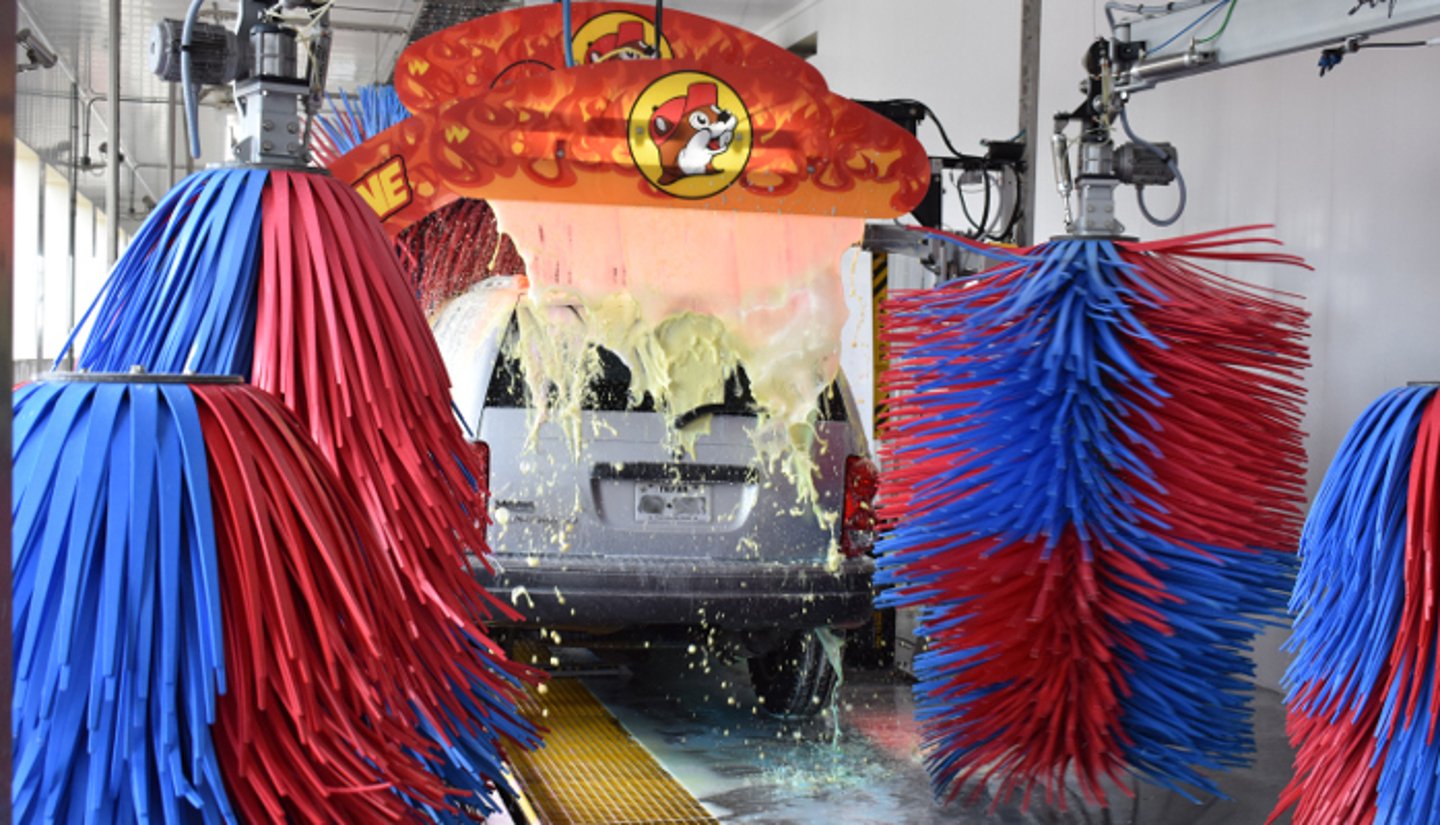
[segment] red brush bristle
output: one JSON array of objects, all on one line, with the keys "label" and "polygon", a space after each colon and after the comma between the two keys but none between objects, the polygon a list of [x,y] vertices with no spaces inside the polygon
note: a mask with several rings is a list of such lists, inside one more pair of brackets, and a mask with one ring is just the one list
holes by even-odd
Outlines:
[{"label": "red brush bristle", "polygon": [[[1196,244],[1119,245],[1140,277],[1164,297],[1161,303],[1136,305],[1136,318],[1168,346],[1138,345],[1131,351],[1136,361],[1154,376],[1167,397],[1154,413],[1160,426],[1141,428],[1162,460],[1151,463],[1166,506],[1163,511],[1141,507],[1168,526],[1173,535],[1193,542],[1235,547],[1296,548],[1303,514],[1306,456],[1299,424],[1305,406],[1300,373],[1308,365],[1305,311],[1187,261],[1181,254],[1196,254]],[[1242,240],[1212,241],[1201,253],[1203,257],[1263,262],[1278,256],[1219,251]]]},{"label": "red brush bristle", "polygon": [[[1357,718],[1348,710],[1332,722],[1329,709],[1311,714],[1291,712],[1286,720],[1287,735],[1296,751],[1293,777],[1281,795],[1274,811],[1267,820],[1267,825],[1278,820],[1287,809],[1294,808],[1292,822],[1296,825],[1368,825],[1375,820],[1379,770],[1374,768],[1376,741],[1374,733],[1381,711],[1381,702],[1371,699]],[[1310,685],[1292,692],[1290,703],[1307,702],[1319,693],[1320,685]]]},{"label": "red brush bristle", "polygon": [[292,417],[272,397],[245,386],[198,385],[194,388],[209,459],[219,553],[229,686],[219,703],[215,741],[235,806],[250,822],[283,821],[292,815],[309,822],[395,821],[412,814],[396,789],[415,800],[444,808],[446,787],[417,757],[432,745],[418,733],[413,701],[438,708],[437,685],[423,681],[405,617],[393,609],[403,598],[397,574],[356,503],[346,493]]},{"label": "red brush bristle", "polygon": [[[971,779],[1001,778],[996,805],[1018,791],[1028,807],[1034,787],[1043,787],[1045,804],[1065,809],[1065,779],[1072,771],[1087,802],[1099,804],[1107,797],[1102,784],[1109,779],[1124,788],[1125,761],[1121,749],[1126,740],[1119,723],[1122,681],[1117,678],[1116,648],[1127,643],[1119,628],[1132,621],[1158,623],[1156,615],[1116,588],[1126,571],[1110,568],[1108,561],[1085,562],[1079,542],[1070,534],[1047,554],[1042,544],[956,543],[945,552],[947,574],[935,583],[952,599],[965,602],[966,619],[956,632],[932,637],[929,649],[936,658],[954,654],[986,662],[934,688],[940,694],[983,693],[962,714],[926,722],[926,739],[966,751],[965,768],[949,792],[955,797]],[[943,624],[944,612],[930,623]]]},{"label": "red brush bristle", "polygon": [[[379,225],[353,190],[326,177],[273,171],[263,207],[263,247],[252,383],[277,395],[298,417],[340,479],[368,514],[382,547],[391,555],[402,596],[393,607],[407,612],[417,653],[439,679],[458,685],[480,682],[506,715],[518,691],[502,673],[534,679],[532,670],[506,661],[479,623],[519,615],[491,595],[472,577],[471,558],[485,559],[485,494],[473,484],[472,452],[451,412],[448,380],[438,351]],[[448,694],[439,699],[462,719],[472,717]]]},{"label": "red brush bristle", "polygon": [[482,279],[496,275],[525,275],[525,265],[510,237],[500,232],[494,212],[484,200],[463,199],[432,213],[399,234],[399,245],[409,259],[410,279],[417,291],[421,306],[427,311],[464,292]]},{"label": "red brush bristle", "polygon": [[1437,631],[1437,595],[1440,591],[1440,556],[1436,552],[1440,539],[1440,469],[1436,463],[1440,456],[1440,404],[1431,403],[1426,409],[1416,434],[1416,443],[1409,474],[1404,577],[1405,589],[1403,611],[1390,657],[1391,678],[1386,682],[1385,696],[1395,696],[1404,713],[1392,715],[1386,734],[1392,736],[1398,723],[1414,719],[1417,711],[1422,711],[1428,742],[1434,742],[1437,721],[1440,717],[1440,691],[1431,691],[1428,707],[1420,707],[1426,679],[1436,668],[1434,643]]}]

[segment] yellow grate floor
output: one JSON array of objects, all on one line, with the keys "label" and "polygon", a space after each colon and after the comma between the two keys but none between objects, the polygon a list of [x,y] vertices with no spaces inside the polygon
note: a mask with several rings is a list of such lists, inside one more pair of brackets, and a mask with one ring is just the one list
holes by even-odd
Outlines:
[{"label": "yellow grate floor", "polygon": [[543,748],[513,755],[515,770],[526,796],[542,822],[551,825],[673,825],[717,822],[669,773],[664,770],[577,679],[554,678],[541,693],[532,688],[530,702],[521,712],[547,730]]}]

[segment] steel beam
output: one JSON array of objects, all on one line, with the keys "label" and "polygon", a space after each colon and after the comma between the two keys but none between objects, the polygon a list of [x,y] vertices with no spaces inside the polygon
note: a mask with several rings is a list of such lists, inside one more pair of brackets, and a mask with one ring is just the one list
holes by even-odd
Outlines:
[{"label": "steel beam", "polygon": [[[1371,6],[1352,0],[1236,0],[1237,6],[1222,36],[1212,42],[1196,45],[1197,50],[1214,53],[1207,62],[1177,68],[1161,77],[1147,78],[1145,84],[1217,70],[1270,57],[1340,45],[1355,37],[1367,37],[1440,20],[1440,0],[1395,0],[1393,8],[1384,1]],[[1128,28],[1130,42],[1145,41],[1151,51],[1146,60],[1186,53],[1193,39],[1204,37],[1217,30],[1229,9],[1218,10],[1206,21],[1162,48],[1163,44],[1224,0],[1217,0],[1181,11],[1144,17],[1117,13],[1116,22]]]}]

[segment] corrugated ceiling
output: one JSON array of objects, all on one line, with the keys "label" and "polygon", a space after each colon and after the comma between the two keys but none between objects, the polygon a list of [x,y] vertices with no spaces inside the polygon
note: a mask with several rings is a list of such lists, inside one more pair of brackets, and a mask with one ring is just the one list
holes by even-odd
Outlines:
[{"label": "corrugated ceiling", "polygon": [[[73,160],[89,155],[93,167],[80,173],[80,192],[98,204],[103,204],[105,182],[100,144],[113,144],[109,131],[110,114],[104,98],[107,89],[109,4],[104,0],[18,0],[20,28],[30,28],[60,56],[60,66],[22,73],[18,79],[17,136],[49,162],[67,173]],[[158,200],[169,186],[167,126],[170,86],[150,73],[146,52],[150,29],[158,19],[183,17],[187,0],[123,0],[121,18],[121,149],[127,163],[121,182],[121,211],[131,229],[144,217],[146,197]],[[532,0],[336,0],[332,16],[335,32],[329,87],[338,90],[388,80],[398,54],[410,40],[503,7],[537,3]],[[695,12],[757,30],[811,0],[670,0],[665,7]],[[203,115],[205,152],[199,165],[223,159],[228,141],[223,94],[212,94],[211,105]],[[81,105],[79,152],[71,144],[72,82],[78,85]],[[208,20],[227,22],[234,6],[228,2],[211,2],[205,7]],[[86,109],[91,112],[88,145],[83,136]],[[183,136],[178,149],[182,175],[185,155]]]}]

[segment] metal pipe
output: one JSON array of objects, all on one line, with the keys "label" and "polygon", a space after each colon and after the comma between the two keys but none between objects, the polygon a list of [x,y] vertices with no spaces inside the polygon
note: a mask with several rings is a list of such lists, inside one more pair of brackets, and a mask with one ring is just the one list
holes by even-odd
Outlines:
[{"label": "metal pipe", "polygon": [[1200,51],[1190,50],[1179,54],[1144,60],[1130,67],[1125,74],[1125,81],[1119,88],[1133,90],[1145,87],[1164,77],[1214,63],[1216,55],[1213,51]]},{"label": "metal pipe", "polygon": [[110,128],[112,157],[107,166],[106,210],[107,216],[107,267],[113,267],[119,255],[120,215],[120,146],[121,124],[120,100],[121,12],[121,0],[110,0],[109,7],[108,39],[109,51],[108,94],[111,116]]},{"label": "metal pipe", "polygon": [[[73,330],[76,320],[76,305],[78,278],[78,261],[77,254],[78,232],[78,199],[79,167],[74,161],[79,137],[79,124],[81,104],[80,90],[78,83],[73,83],[70,128],[72,152],[72,162],[69,167],[68,250],[67,275],[68,289],[66,332]],[[73,368],[73,353],[68,356],[67,368]]]},{"label": "metal pipe", "polygon": [[[29,26],[43,37],[44,33],[38,19],[28,7],[27,0],[14,0],[18,10],[27,20]],[[79,75],[64,56],[60,56],[56,65],[72,83],[80,83]],[[87,97],[92,103],[98,99],[105,99],[82,83],[82,96]],[[148,184],[142,180],[148,194],[155,198],[156,193],[150,189]],[[115,55],[116,50],[112,48],[111,52],[112,60],[117,59]],[[118,139],[111,139],[118,146]],[[0,5],[11,5],[0,1]],[[112,128],[107,125],[107,129]]]},{"label": "metal pipe", "polygon": [[1020,197],[1021,220],[1015,230],[1015,242],[1021,246],[1029,246],[1033,241],[1035,231],[1037,160],[1036,146],[1041,139],[1039,127],[1040,48],[1041,44],[1041,0],[1023,0],[1021,14],[1019,126],[1024,138],[1023,173]]},{"label": "metal pipe", "polygon": [[[409,29],[404,26],[349,21],[330,24],[333,30],[388,35],[408,35]],[[200,16],[221,23],[236,20],[239,16],[236,12],[222,9],[202,9]],[[354,8],[347,5],[343,10],[348,13],[364,12],[382,14],[391,14],[391,10]]]},{"label": "metal pipe", "polygon": [[168,178],[167,182],[169,188],[173,188],[177,182],[178,162],[177,164],[178,144],[176,133],[177,119],[179,102],[178,97],[178,87],[172,83],[169,87],[169,95],[166,119],[167,136],[166,141]]},{"label": "metal pipe", "polygon": [[[122,104],[168,105],[169,97],[122,95],[121,100]],[[32,97],[44,99],[60,99],[69,100],[72,95],[68,92],[63,93],[34,90],[27,90],[20,93],[21,97]],[[94,95],[93,99],[82,87],[82,99],[88,104],[106,101],[106,97],[102,95]],[[224,104],[213,102],[202,102],[201,105],[216,108],[229,108]]]},{"label": "metal pipe", "polygon": [[36,252],[40,263],[39,272],[35,274],[35,282],[37,286],[35,314],[35,359],[41,360],[45,359],[44,338],[46,271],[48,267],[45,257],[46,247],[46,211],[45,206],[48,183],[47,166],[42,159],[38,165],[38,184],[36,198],[37,215],[36,222]]}]

